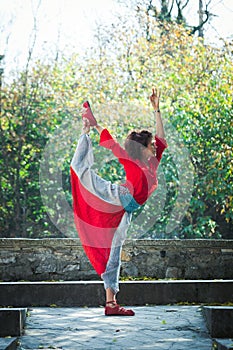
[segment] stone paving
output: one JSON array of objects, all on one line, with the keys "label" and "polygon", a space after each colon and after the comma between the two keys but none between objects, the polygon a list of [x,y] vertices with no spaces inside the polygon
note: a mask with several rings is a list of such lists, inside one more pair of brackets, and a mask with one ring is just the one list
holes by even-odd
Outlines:
[{"label": "stone paving", "polygon": [[84,349],[88,350],[93,349],[145,349],[178,350],[211,350],[212,346],[212,341],[208,334],[200,306],[167,305],[169,306],[147,306],[133,307],[136,314],[132,317],[108,317],[104,316],[104,307],[92,308],[36,308],[30,309],[26,324],[25,334],[19,338],[19,350],[30,349],[65,349],[69,350]]}]

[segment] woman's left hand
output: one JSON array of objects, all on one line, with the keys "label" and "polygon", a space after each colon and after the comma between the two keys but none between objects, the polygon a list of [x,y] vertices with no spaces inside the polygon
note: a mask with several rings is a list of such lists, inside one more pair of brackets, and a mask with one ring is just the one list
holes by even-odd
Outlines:
[{"label": "woman's left hand", "polygon": [[159,106],[160,92],[157,88],[153,88],[152,91],[152,95],[150,96],[150,100],[154,109],[155,110],[159,110]]}]

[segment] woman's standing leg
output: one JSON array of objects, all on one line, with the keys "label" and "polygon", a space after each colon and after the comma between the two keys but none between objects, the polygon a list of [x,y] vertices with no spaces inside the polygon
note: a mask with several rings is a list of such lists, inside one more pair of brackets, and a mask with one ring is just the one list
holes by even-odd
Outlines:
[{"label": "woman's standing leg", "polygon": [[119,291],[119,279],[121,263],[121,257],[122,247],[126,237],[127,230],[131,220],[132,214],[126,212],[124,215],[120,224],[114,235],[114,238],[112,243],[111,250],[108,262],[106,268],[105,272],[101,276],[103,280],[106,292],[106,302],[105,315],[109,316],[113,315],[132,316],[135,314],[132,310],[127,310],[119,306],[116,301],[116,295]]}]

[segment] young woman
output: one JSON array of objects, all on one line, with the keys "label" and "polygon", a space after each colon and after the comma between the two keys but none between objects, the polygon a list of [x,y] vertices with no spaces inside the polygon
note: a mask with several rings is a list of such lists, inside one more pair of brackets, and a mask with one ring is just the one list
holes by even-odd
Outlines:
[{"label": "young woman", "polygon": [[[113,139],[108,130],[101,127],[97,122],[91,111],[89,103],[84,102],[83,123],[83,131],[71,163],[71,176],[73,203],[74,217],[77,230],[84,249],[93,267],[103,280],[106,293],[105,315],[110,316],[116,315],[133,316],[135,311],[126,309],[117,305],[116,296],[119,290],[119,279],[121,259],[121,252],[133,211],[140,207],[148,198],[157,187],[158,183],[156,173],[164,150],[167,146],[159,106],[159,94],[157,89],[152,89],[150,100],[155,113],[156,129],[155,139],[150,132],[145,130],[138,132],[133,131],[128,135],[123,148]],[[121,185],[114,184],[101,178],[93,171],[92,166],[94,161],[91,141],[89,135],[90,127],[96,128],[100,135],[100,146],[110,149],[124,167],[126,179],[125,183]]]}]

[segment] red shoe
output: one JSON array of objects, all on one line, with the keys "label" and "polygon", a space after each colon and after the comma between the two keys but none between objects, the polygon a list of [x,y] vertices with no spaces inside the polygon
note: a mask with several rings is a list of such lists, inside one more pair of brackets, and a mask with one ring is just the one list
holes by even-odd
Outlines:
[{"label": "red shoe", "polygon": [[83,103],[83,107],[85,108],[84,112],[82,114],[82,118],[87,118],[89,121],[90,122],[90,126],[96,126],[97,124],[97,122],[91,110],[91,109],[90,105],[88,101],[87,101]]},{"label": "red shoe", "polygon": [[[134,316],[135,314],[133,310],[128,310],[122,307],[115,302],[108,302],[106,304],[105,311],[105,315],[108,316]],[[107,304],[112,304],[114,303],[116,305],[113,307],[107,306]]]}]

